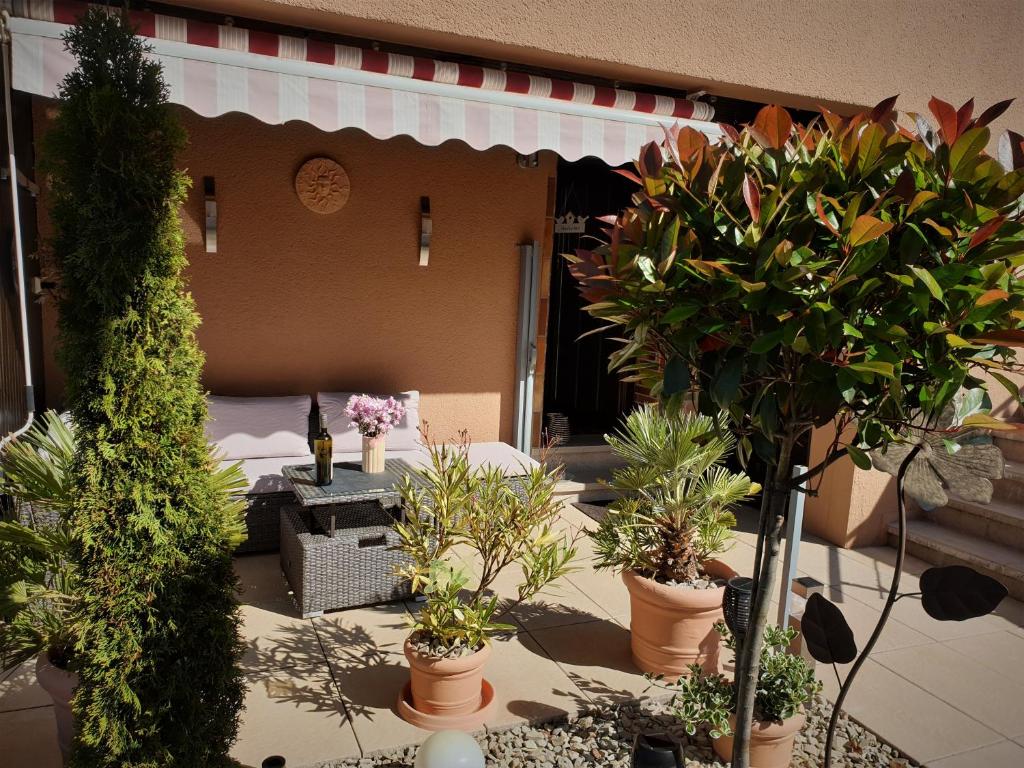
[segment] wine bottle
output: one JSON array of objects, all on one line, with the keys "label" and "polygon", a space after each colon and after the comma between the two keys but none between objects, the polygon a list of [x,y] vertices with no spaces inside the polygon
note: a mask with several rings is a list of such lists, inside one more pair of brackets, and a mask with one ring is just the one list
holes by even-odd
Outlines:
[{"label": "wine bottle", "polygon": [[322,411],[319,416],[319,431],[314,440],[314,448],[316,476],[315,481],[317,486],[329,485],[333,478],[333,465],[332,438],[327,430],[324,416]]}]

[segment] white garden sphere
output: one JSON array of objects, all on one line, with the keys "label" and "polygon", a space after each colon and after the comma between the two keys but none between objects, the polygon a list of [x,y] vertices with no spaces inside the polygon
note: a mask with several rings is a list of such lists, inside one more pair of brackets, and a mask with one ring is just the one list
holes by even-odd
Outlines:
[{"label": "white garden sphere", "polygon": [[482,751],[474,738],[465,732],[457,731],[439,731],[427,738],[418,749],[413,768],[485,768],[485,761]]}]

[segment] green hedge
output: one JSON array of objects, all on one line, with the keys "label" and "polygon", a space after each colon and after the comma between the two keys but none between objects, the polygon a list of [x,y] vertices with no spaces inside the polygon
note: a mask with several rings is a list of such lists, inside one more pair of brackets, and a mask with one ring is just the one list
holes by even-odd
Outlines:
[{"label": "green hedge", "polygon": [[61,84],[59,115],[45,141],[43,158],[53,189],[54,251],[61,269],[60,352],[80,452],[75,470],[79,493],[70,513],[85,585],[82,641],[78,649],[81,681],[73,703],[81,734],[72,760],[74,767],[214,766],[231,764],[226,755],[234,740],[244,689],[238,665],[242,649],[230,552],[238,527],[238,507],[229,503],[203,434],[207,408],[200,380],[203,358],[193,335],[199,320],[181,275],[186,263],[178,213],[189,183],[175,163],[186,138],[169,104],[159,65],[148,60],[126,17],[91,9],[64,38],[79,65]]}]

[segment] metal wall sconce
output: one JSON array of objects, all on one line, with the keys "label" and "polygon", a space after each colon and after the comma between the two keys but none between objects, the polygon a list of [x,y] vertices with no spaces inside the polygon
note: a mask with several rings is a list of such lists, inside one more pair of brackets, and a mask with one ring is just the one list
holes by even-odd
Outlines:
[{"label": "metal wall sconce", "polygon": [[207,253],[217,253],[217,205],[215,195],[215,182],[214,177],[208,176],[203,178],[203,183],[205,203],[205,249]]},{"label": "metal wall sconce", "polygon": [[539,164],[539,156],[537,152],[529,154],[517,154],[517,163],[520,168],[536,168]]},{"label": "metal wall sconce", "polygon": [[419,254],[419,265],[424,267],[428,265],[431,239],[432,235],[432,222],[429,197],[423,196],[420,201],[421,213],[421,224]]}]

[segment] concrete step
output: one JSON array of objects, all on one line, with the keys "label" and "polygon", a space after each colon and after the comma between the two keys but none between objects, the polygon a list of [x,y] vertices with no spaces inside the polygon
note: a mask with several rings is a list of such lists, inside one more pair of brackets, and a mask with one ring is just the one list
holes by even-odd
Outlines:
[{"label": "concrete step", "polygon": [[994,500],[1013,502],[1024,507],[1024,462],[1005,460],[1004,477],[993,481],[994,495]]},{"label": "concrete step", "polygon": [[[618,494],[606,487],[605,482],[610,480],[614,468],[623,464],[614,454],[606,443],[590,445],[569,445],[548,449],[546,456],[549,465],[561,465],[563,469],[563,478],[556,488],[556,494],[566,502],[587,501],[599,501],[613,498]],[[534,450],[534,458],[540,458],[539,451]]]},{"label": "concrete step", "polygon": [[[1024,599],[1024,553],[1019,549],[1002,545],[958,530],[952,530],[928,519],[908,520],[907,537],[907,550],[910,554],[935,565],[966,565],[999,581],[1006,586],[1011,596],[1017,599]],[[889,543],[893,545],[897,544],[897,525],[894,521],[888,528]]]},{"label": "concrete step", "polygon": [[948,506],[924,512],[925,518],[952,530],[957,530],[1002,545],[1016,548],[1024,554],[1024,503],[994,498],[989,504],[982,504],[951,497]]},{"label": "concrete step", "polygon": [[554,493],[555,497],[566,503],[604,501],[617,497],[618,493],[610,489],[602,482],[596,480],[586,481],[565,478],[558,482]]},{"label": "concrete step", "polygon": [[991,435],[996,445],[1001,449],[1005,459],[1009,461],[1024,463],[1024,430],[1006,431],[1001,430],[999,431],[992,431]]}]

